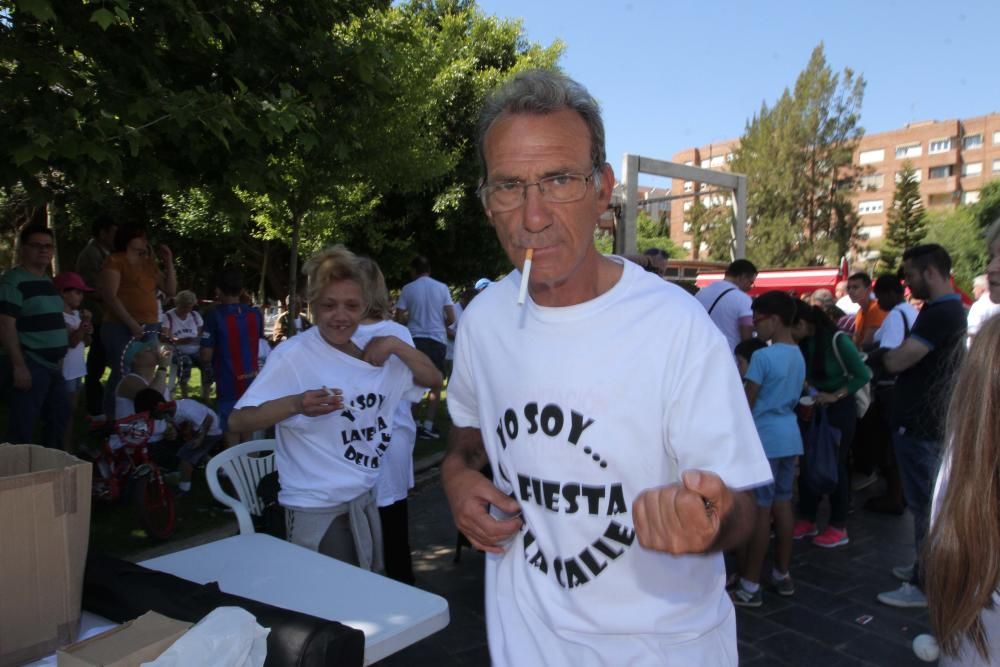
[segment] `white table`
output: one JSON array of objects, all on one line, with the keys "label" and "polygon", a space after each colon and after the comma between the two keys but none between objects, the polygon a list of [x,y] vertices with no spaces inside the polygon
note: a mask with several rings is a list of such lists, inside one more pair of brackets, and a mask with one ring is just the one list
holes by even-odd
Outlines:
[{"label": "white table", "polygon": [[142,562],[143,566],[202,584],[217,581],[222,591],[344,624],[363,631],[365,636],[365,664],[371,664],[418,641],[447,626],[449,613],[447,601],[443,598],[264,534],[250,534],[231,537]]}]

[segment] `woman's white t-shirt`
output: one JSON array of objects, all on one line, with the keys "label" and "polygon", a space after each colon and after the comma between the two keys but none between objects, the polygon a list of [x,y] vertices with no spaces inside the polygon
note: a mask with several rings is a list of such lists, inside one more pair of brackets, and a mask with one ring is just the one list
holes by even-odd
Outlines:
[{"label": "woman's white t-shirt", "polygon": [[[414,485],[413,468],[413,454],[416,436],[416,427],[411,408],[413,402],[405,399],[400,401],[393,417],[391,446],[383,459],[382,469],[377,484],[377,506],[384,507],[406,498],[409,490]],[[380,322],[360,325],[352,340],[357,345],[363,349],[372,338],[382,336],[395,336],[413,348],[412,337],[407,327],[390,320],[385,320]]]},{"label": "woman's white t-shirt", "polygon": [[[85,343],[81,340],[76,346],[69,348],[64,359],[62,368],[64,379],[68,381],[80,378],[86,376],[85,349]],[[70,314],[64,311],[63,314],[64,321],[69,329],[74,330],[80,327],[81,323],[81,319],[78,311],[72,311]]]},{"label": "woman's white t-shirt", "polygon": [[268,362],[236,405],[235,409],[260,405],[268,401],[325,387],[343,391],[344,409],[313,418],[298,414],[276,424],[276,461],[281,487],[278,502],[290,508],[319,509],[330,508],[353,500],[374,487],[392,440],[393,415],[400,400],[422,394],[423,389],[415,387],[411,370],[393,354],[382,367],[373,366],[334,348],[322,338],[319,327],[312,327],[278,346],[271,352]]}]

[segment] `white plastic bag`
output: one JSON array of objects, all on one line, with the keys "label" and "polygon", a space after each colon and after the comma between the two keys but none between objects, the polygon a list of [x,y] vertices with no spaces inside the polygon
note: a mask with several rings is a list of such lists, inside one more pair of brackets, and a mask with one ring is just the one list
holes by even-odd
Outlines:
[{"label": "white plastic bag", "polygon": [[144,667],[263,667],[267,652],[266,641],[269,630],[258,625],[253,615],[240,607],[218,607],[190,629],[153,662],[142,663]]}]

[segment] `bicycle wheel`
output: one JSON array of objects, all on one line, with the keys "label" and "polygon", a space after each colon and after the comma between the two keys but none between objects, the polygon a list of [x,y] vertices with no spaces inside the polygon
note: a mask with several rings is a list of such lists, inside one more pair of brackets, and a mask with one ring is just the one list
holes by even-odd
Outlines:
[{"label": "bicycle wheel", "polygon": [[133,490],[135,506],[139,521],[151,538],[155,540],[166,540],[172,535],[176,527],[176,521],[175,500],[173,494],[164,481],[160,473],[150,473],[136,478]]}]

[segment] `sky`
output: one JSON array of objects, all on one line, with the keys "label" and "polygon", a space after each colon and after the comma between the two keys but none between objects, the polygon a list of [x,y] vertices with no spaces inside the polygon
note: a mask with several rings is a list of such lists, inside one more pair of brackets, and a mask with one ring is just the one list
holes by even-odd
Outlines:
[{"label": "sky", "polygon": [[[1000,2],[994,0],[935,2],[924,0],[839,0],[831,3],[811,0],[632,0],[477,0],[484,14],[522,20],[526,38],[546,46],[560,39],[565,46],[560,65],[566,73],[586,86],[602,105],[606,127],[608,158],[618,177],[625,152],[666,160],[682,149],[739,136],[762,102],[773,103],[805,67],[814,47],[823,41],[828,65],[837,72],[850,67],[867,81],[860,122],[868,134],[889,131],[914,121],[966,118],[1000,111]],[[640,183],[659,184],[655,178],[643,176]]]}]

